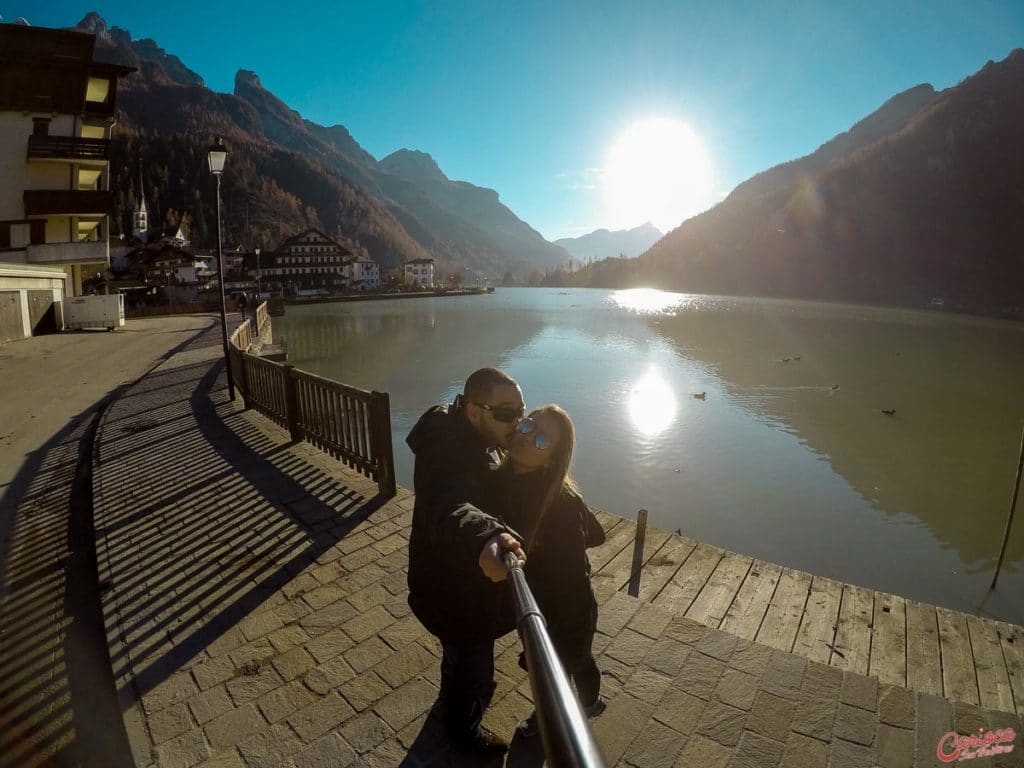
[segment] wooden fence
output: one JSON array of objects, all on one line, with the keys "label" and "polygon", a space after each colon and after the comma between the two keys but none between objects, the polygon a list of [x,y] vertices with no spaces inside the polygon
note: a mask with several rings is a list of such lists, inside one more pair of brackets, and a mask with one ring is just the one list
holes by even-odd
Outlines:
[{"label": "wooden fence", "polygon": [[229,349],[232,377],[246,407],[254,409],[287,430],[293,440],[306,440],[377,482],[380,492],[389,497],[395,495],[396,487],[391,430],[389,397],[387,393],[365,391],[298,369],[291,365],[274,362],[249,353],[250,346],[260,337],[268,320],[267,306],[264,302],[257,309],[258,330],[252,329],[252,320],[246,319],[231,335]]}]

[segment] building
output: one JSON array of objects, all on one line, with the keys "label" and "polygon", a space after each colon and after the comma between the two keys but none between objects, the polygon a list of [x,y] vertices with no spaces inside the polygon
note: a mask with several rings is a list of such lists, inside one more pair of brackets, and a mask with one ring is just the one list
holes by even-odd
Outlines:
[{"label": "building", "polygon": [[405,262],[403,266],[405,282],[410,285],[414,285],[431,288],[434,286],[434,260],[430,258],[419,258]]},{"label": "building", "polygon": [[349,263],[349,286],[354,290],[376,290],[380,288],[381,282],[379,265],[372,259],[364,255],[357,258]]},{"label": "building", "polygon": [[60,312],[61,302],[66,293],[66,273],[53,267],[11,264],[0,263],[0,343],[26,338],[37,334],[56,331],[63,326],[63,318]]},{"label": "building", "polygon": [[213,268],[215,257],[194,253],[188,249],[163,246],[154,253],[145,270],[145,277],[148,282],[158,285],[169,283],[195,286],[201,288],[209,284],[215,275]]},{"label": "building", "polygon": [[140,166],[139,185],[139,196],[132,214],[132,235],[138,242],[145,243],[148,241],[148,234],[149,226],[148,211],[144,191],[141,168]]},{"label": "building", "polygon": [[262,270],[263,279],[302,289],[327,288],[338,288],[347,285],[349,276],[349,262],[354,258],[350,251],[317,229],[310,229],[285,240],[271,257],[271,264]]},{"label": "building", "polygon": [[0,218],[0,262],[59,271],[70,295],[81,295],[83,279],[108,267],[108,217],[111,205],[109,182],[110,137],[115,121],[115,103],[118,79],[135,70],[93,60],[95,37],[89,34],[0,23]]}]

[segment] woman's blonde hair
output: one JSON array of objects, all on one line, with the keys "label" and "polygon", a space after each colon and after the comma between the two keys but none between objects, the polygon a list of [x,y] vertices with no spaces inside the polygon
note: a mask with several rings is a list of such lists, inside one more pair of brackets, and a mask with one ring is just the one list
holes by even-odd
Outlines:
[{"label": "woman's blonde hair", "polygon": [[548,513],[563,492],[579,494],[579,489],[569,472],[575,441],[575,431],[572,421],[564,409],[557,405],[551,404],[536,409],[529,414],[532,418],[544,413],[556,419],[560,427],[561,438],[557,444],[552,447],[553,454],[548,465],[541,470],[543,478],[541,485],[542,490],[536,516],[527,536],[527,551],[536,546],[537,535]]}]

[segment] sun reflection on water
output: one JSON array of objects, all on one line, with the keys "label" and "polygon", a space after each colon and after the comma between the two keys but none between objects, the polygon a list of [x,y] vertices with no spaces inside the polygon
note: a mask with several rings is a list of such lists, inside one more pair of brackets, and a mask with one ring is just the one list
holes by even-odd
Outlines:
[{"label": "sun reflection on water", "polygon": [[686,302],[689,297],[683,294],[668,292],[656,289],[644,288],[637,288],[612,292],[610,297],[611,301],[621,308],[642,314],[662,314],[678,308]]},{"label": "sun reflection on water", "polygon": [[652,366],[646,374],[635,383],[629,393],[627,405],[630,420],[636,430],[645,436],[652,437],[662,432],[674,422],[677,410],[677,398],[669,383],[656,368]]}]

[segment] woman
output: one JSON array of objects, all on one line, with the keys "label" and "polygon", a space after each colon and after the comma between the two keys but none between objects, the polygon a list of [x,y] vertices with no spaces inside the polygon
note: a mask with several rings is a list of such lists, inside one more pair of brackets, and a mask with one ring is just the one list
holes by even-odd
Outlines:
[{"label": "woman", "polygon": [[[597,619],[597,603],[590,581],[590,565],[585,549],[604,543],[605,535],[599,522],[587,506],[568,472],[574,448],[574,428],[566,412],[555,404],[534,411],[519,423],[501,472],[507,521],[525,537],[524,546],[527,556],[525,571],[528,583],[546,620],[549,633],[567,674],[574,681],[584,713],[591,718],[603,711],[605,705],[599,694],[601,677],[591,650]],[[537,729],[535,714],[520,723],[518,731],[525,736],[533,735]],[[522,655],[519,662],[525,667]]]}]

